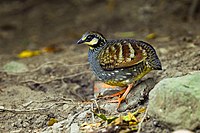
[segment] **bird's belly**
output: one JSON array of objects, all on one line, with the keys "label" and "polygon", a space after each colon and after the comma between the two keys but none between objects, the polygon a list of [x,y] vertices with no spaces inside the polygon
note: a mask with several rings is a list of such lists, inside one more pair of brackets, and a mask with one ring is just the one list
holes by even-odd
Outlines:
[{"label": "bird's belly", "polygon": [[139,67],[134,67],[121,69],[117,69],[110,71],[101,71],[100,73],[96,73],[96,76],[103,82],[104,82],[109,85],[116,86],[127,86],[127,85],[132,83],[140,79],[144,76],[149,72],[151,71],[151,68],[145,66],[141,67],[139,64]]},{"label": "bird's belly", "polygon": [[127,85],[136,81],[140,79],[150,71],[151,69],[146,66],[146,62],[141,62],[131,67],[127,68],[123,68],[110,70],[106,70],[102,69],[98,61],[95,56],[90,56],[89,60],[90,64],[91,67],[94,73],[98,79],[105,83],[109,85],[116,86],[127,86]]},{"label": "bird's belly", "polygon": [[131,83],[134,82],[135,76],[136,78],[139,73],[132,68],[127,69],[127,68],[125,69],[117,69],[110,71],[103,71],[94,74],[98,77],[99,81],[100,79],[103,83],[104,82],[109,85],[116,86],[126,86]]}]

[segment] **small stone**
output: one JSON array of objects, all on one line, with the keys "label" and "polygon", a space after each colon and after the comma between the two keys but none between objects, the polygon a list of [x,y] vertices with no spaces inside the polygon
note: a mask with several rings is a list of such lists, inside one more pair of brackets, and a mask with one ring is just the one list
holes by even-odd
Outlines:
[{"label": "small stone", "polygon": [[61,123],[54,123],[52,127],[52,129],[53,133],[59,133],[61,130],[63,126]]},{"label": "small stone", "polygon": [[165,48],[160,48],[159,51],[161,54],[166,54],[170,52]]},{"label": "small stone", "polygon": [[180,129],[182,130],[177,130],[171,133],[194,133],[190,131],[185,129]]},{"label": "small stone", "polygon": [[9,132],[11,133],[20,133],[22,131],[21,127],[20,129],[12,131]]},{"label": "small stone", "polygon": [[52,72],[53,68],[53,67],[49,65],[47,65],[43,66],[40,70],[41,74],[46,75],[46,74],[50,74]]},{"label": "small stone", "polygon": [[4,71],[5,71],[9,73],[20,73],[28,71],[28,67],[24,64],[19,62],[13,61],[12,61],[8,63],[3,66]]},{"label": "small stone", "polygon": [[90,113],[91,115],[91,111],[89,110],[87,110],[81,113],[77,116],[77,119],[82,120],[86,118]]},{"label": "small stone", "polygon": [[63,110],[68,110],[70,106],[67,104],[65,104],[62,106]]},{"label": "small stone", "polygon": [[183,75],[183,73],[178,71],[179,72],[175,72],[174,75],[174,77],[179,77]]},{"label": "small stone", "polygon": [[0,110],[2,110],[6,108],[4,106],[0,106]]},{"label": "small stone", "polygon": [[30,124],[29,123],[25,121],[24,123],[23,121],[22,127],[25,128],[29,126]]},{"label": "small stone", "polygon": [[71,124],[70,133],[79,133],[80,132],[79,129],[78,123],[73,123]]}]

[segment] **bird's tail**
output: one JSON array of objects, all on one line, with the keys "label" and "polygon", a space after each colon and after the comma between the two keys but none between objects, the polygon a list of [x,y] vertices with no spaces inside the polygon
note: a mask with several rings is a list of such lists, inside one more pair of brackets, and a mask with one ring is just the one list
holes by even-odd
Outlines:
[{"label": "bird's tail", "polygon": [[162,70],[162,66],[160,61],[154,48],[149,44],[145,42],[141,41],[140,42],[142,47],[146,50],[147,54],[147,60],[149,64],[152,68],[152,69],[157,70]]}]

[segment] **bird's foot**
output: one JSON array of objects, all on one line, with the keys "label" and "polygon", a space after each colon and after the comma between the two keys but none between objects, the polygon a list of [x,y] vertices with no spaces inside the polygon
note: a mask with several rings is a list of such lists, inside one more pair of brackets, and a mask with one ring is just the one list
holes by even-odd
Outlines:
[{"label": "bird's foot", "polygon": [[122,102],[125,101],[127,104],[127,100],[126,102],[125,98],[121,97],[117,97],[119,98],[115,100],[110,100],[106,102],[111,103],[119,103],[117,105],[117,109],[119,109]]},{"label": "bird's foot", "polygon": [[[123,89],[116,93],[110,95],[104,96],[102,97],[105,98],[112,98],[118,96],[118,99],[116,100],[110,100],[106,102],[115,103],[117,102],[118,103],[117,108],[118,110],[120,106],[120,105],[126,98],[126,97],[130,91],[133,86],[133,82],[132,84],[129,84],[128,87]],[[99,83],[97,88],[97,86],[95,86],[95,89],[98,89],[100,85],[100,88],[113,88],[113,89],[117,87],[118,86],[111,86],[104,83]]]},{"label": "bird's foot", "polygon": [[[94,95],[97,99],[97,97],[106,98],[110,98],[115,97],[121,95],[125,92],[125,88],[124,90],[123,88],[118,86],[114,86],[108,85],[102,82],[98,82],[100,81],[96,82],[95,81],[94,88]],[[118,92],[113,94],[111,93],[116,92],[116,91]]]},{"label": "bird's foot", "polygon": [[118,98],[119,99],[114,101],[118,102],[117,109],[119,109],[120,105],[122,102],[122,100],[123,102],[130,91],[133,86],[133,84],[132,84],[128,85],[128,86],[125,90],[125,91],[122,96]]},{"label": "bird's foot", "polygon": [[105,98],[112,98],[117,96],[121,96],[123,93],[124,95],[124,93],[126,90],[126,88],[125,88],[120,91],[116,93],[102,97]]}]

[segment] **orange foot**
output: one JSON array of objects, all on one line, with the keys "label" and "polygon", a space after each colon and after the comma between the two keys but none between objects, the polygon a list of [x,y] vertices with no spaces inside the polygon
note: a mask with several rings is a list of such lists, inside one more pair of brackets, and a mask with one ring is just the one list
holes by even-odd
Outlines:
[{"label": "orange foot", "polygon": [[123,89],[120,91],[116,93],[106,96],[102,97],[105,98],[110,98],[118,96],[120,96],[125,93],[126,89],[125,87],[124,89]]},{"label": "orange foot", "polygon": [[132,88],[133,87],[133,83],[131,84],[129,84],[126,90],[122,96],[118,98],[118,103],[117,110],[119,108],[122,101],[124,101],[126,97]]},{"label": "orange foot", "polygon": [[[118,102],[117,110],[120,106],[121,102],[125,100],[126,97],[130,91],[133,86],[133,82],[132,84],[129,84],[127,88],[123,89],[120,91],[114,94],[106,96],[103,97],[106,98],[110,98],[118,96],[120,97],[116,100],[111,100],[107,102]],[[104,88],[116,88],[116,86],[111,86],[104,83],[101,83],[101,87]]]},{"label": "orange foot", "polygon": [[102,82],[95,82],[94,87],[94,92],[96,97],[98,97],[100,93],[100,96],[103,95],[102,93],[107,90],[120,90],[120,91],[114,94],[109,95],[105,96],[102,97],[105,98],[110,98],[121,95],[125,92],[126,89],[122,89],[121,87],[117,86],[113,86],[106,84]]}]

